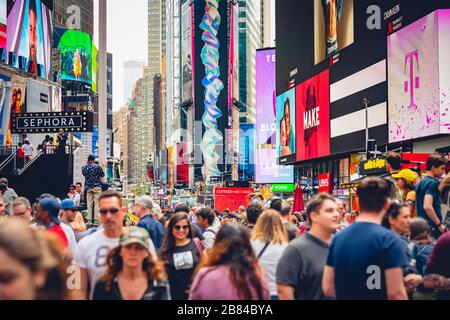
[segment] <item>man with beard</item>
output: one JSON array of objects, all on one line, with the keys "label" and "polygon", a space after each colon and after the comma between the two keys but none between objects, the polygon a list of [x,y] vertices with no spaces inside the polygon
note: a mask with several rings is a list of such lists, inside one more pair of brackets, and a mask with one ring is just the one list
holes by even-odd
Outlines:
[{"label": "man with beard", "polygon": [[[74,295],[75,299],[83,299],[92,298],[96,282],[102,277],[105,270],[106,259],[108,254],[111,249],[119,245],[119,238],[123,230],[123,224],[127,209],[123,207],[123,200],[119,193],[112,191],[108,191],[101,194],[99,201],[99,221],[103,228],[102,230],[94,233],[82,239],[78,244],[73,264],[80,269],[81,280],[81,284],[80,288],[75,290]],[[149,239],[149,245],[150,251],[156,258],[156,253],[155,248],[151,239]],[[89,283],[90,291],[88,296],[88,283]]]}]

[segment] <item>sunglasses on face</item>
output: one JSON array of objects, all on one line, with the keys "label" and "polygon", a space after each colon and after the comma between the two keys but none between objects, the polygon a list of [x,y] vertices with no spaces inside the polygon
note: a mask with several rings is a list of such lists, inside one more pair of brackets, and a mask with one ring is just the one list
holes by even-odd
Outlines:
[{"label": "sunglasses on face", "polygon": [[186,230],[190,229],[189,228],[189,225],[185,225],[181,226],[178,225],[174,226],[174,228],[175,230],[180,231],[181,229]]},{"label": "sunglasses on face", "polygon": [[111,208],[109,209],[100,209],[99,212],[101,215],[106,215],[109,211],[112,214],[116,214],[121,210],[117,208]]}]

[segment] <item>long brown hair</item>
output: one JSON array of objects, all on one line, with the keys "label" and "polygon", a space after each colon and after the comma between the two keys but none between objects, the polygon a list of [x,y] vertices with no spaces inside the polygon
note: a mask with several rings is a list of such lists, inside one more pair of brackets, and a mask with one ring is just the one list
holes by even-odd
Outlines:
[{"label": "long brown hair", "polygon": [[287,232],[280,215],[277,211],[271,209],[263,212],[261,216],[258,219],[253,231],[252,240],[259,240],[263,242],[268,243],[283,244],[288,243],[288,237]]},{"label": "long brown hair", "polygon": [[[202,261],[197,268],[196,273],[202,268],[207,267],[215,267],[225,265],[229,267],[230,271],[230,279],[232,283],[236,288],[240,299],[249,300],[253,298],[251,288],[255,289],[259,300],[264,299],[264,292],[261,277],[263,272],[259,264],[250,242],[250,231],[238,223],[230,223],[223,226],[218,233],[213,247],[207,252],[207,258]],[[195,287],[191,289],[195,292]]]},{"label": "long brown hair", "polygon": [[28,224],[19,219],[12,218],[0,223],[0,247],[4,249],[9,255],[21,263],[33,274],[43,270],[46,274],[46,279],[42,288],[36,288],[36,300],[60,300],[68,298],[67,281],[67,260],[60,245],[59,238],[43,230],[34,231]]},{"label": "long brown hair", "polygon": [[189,227],[189,232],[187,236],[188,238],[192,239],[193,237],[192,229],[189,217],[185,212],[177,212],[170,218],[164,240],[159,252],[160,258],[164,260],[168,260],[168,257],[175,247],[175,239],[173,235],[173,229],[176,223],[183,220],[187,220]]},{"label": "long brown hair", "polygon": [[[109,253],[106,260],[106,269],[102,279],[105,283],[105,288],[107,291],[111,291],[112,285],[118,274],[123,268],[123,260],[120,254],[120,252],[123,247],[119,245],[119,246],[112,249]],[[142,265],[142,270],[146,273],[148,280],[156,280],[165,281],[167,278],[166,273],[164,267],[162,263],[154,260],[152,255],[150,252],[148,256],[143,262]]]}]

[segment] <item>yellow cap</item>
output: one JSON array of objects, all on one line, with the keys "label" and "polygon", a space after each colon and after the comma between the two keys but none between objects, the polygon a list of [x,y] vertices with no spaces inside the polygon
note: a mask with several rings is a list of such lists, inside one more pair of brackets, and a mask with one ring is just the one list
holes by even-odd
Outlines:
[{"label": "yellow cap", "polygon": [[409,182],[415,182],[418,178],[418,174],[410,169],[405,169],[396,174],[392,174],[392,177],[396,179],[401,178],[402,178]]}]

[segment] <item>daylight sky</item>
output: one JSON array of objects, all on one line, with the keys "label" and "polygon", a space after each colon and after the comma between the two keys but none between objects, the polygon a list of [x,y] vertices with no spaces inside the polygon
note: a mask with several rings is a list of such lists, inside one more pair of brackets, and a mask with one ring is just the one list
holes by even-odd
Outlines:
[{"label": "daylight sky", "polygon": [[[113,54],[113,109],[117,110],[122,107],[123,95],[123,62],[130,60],[143,60],[147,63],[147,0],[107,0],[108,9],[108,13],[107,17],[108,21],[107,32],[108,32],[107,43],[108,52]],[[97,11],[98,0],[95,0],[96,8],[94,17],[98,16]]]}]

